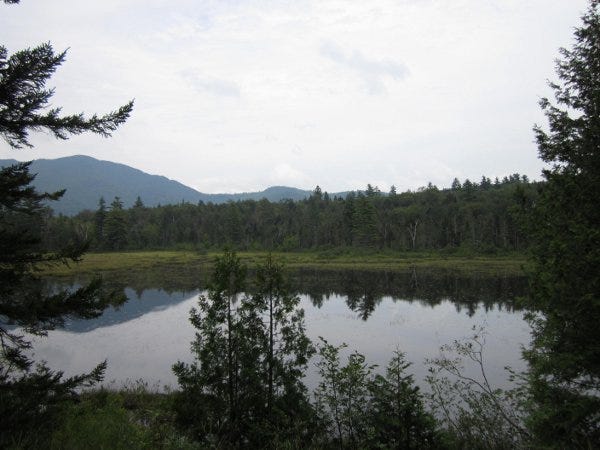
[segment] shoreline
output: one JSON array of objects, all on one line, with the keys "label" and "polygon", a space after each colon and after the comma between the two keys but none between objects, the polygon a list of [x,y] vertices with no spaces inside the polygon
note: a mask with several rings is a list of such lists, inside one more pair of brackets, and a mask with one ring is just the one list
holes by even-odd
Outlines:
[{"label": "shoreline", "polygon": [[[347,254],[331,251],[314,251],[310,252],[271,252],[288,269],[343,270],[366,270],[399,272],[414,269],[444,270],[465,273],[475,272],[499,275],[524,275],[528,262],[525,255],[519,254],[496,256],[462,256],[427,253],[357,253]],[[44,269],[42,274],[52,276],[67,276],[94,273],[100,273],[118,270],[135,270],[154,269],[162,267],[172,270],[177,268],[194,269],[207,269],[213,266],[215,258],[222,254],[221,252],[200,253],[192,251],[166,251],[145,251],[90,253],[85,254],[80,262],[51,266]],[[236,253],[244,263],[251,268],[263,262],[269,253],[265,251],[256,252],[244,251]]]}]

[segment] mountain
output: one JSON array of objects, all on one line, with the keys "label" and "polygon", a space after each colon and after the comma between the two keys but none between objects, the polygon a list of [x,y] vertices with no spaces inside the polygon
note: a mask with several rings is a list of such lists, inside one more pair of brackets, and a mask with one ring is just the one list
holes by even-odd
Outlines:
[{"label": "mountain", "polygon": [[[230,201],[266,199],[270,201],[279,201],[285,199],[300,200],[308,197],[311,191],[281,186],[270,187],[263,191],[237,194],[207,194],[199,192],[178,182],[162,176],[152,175],[126,165],[106,161],[102,161],[86,156],[79,155],[49,160],[45,159],[34,160],[30,168],[30,172],[38,175],[32,184],[40,191],[51,192],[66,189],[65,195],[57,202],[50,203],[56,214],[73,215],[85,209],[96,210],[101,195],[109,205],[115,196],[119,196],[126,207],[131,207],[139,195],[146,206],[173,204],[184,202],[195,203],[202,202],[222,203]],[[0,167],[16,164],[16,160],[0,160]]]}]

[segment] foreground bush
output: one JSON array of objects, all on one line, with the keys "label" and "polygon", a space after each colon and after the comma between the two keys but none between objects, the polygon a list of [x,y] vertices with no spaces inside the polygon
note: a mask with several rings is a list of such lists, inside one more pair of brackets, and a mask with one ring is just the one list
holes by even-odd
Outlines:
[{"label": "foreground bush", "polygon": [[83,394],[80,402],[65,409],[59,421],[59,426],[52,436],[51,441],[48,445],[51,449],[190,449],[200,448],[174,427],[172,413],[173,394],[151,393],[142,382],[132,386],[127,386],[121,391],[100,390]]}]

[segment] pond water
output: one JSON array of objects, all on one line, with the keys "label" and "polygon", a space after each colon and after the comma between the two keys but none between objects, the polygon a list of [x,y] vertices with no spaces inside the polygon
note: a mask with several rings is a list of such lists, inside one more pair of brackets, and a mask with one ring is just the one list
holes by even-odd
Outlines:
[{"label": "pond water", "polygon": [[[526,280],[518,277],[494,277],[478,274],[467,276],[444,272],[414,270],[398,273],[358,271],[327,271],[303,270],[290,273],[290,288],[300,296],[301,306],[305,310],[307,335],[315,342],[321,336],[333,344],[348,343],[348,349],[362,352],[370,364],[378,364],[383,370],[396,347],[406,353],[417,382],[421,384],[428,370],[424,359],[438,356],[440,346],[471,335],[473,327],[484,326],[487,334],[485,350],[486,371],[493,385],[505,388],[507,376],[504,367],[523,368],[524,364],[520,357],[520,347],[529,343],[529,329],[521,311],[515,307],[514,298],[525,293]],[[195,306],[208,274],[202,273],[176,278],[158,272],[154,274],[115,273],[105,277],[107,282],[127,295],[128,301],[117,309],[110,308],[98,319],[68,321],[63,328],[49,332],[48,337],[34,339],[35,359],[47,361],[50,367],[62,370],[68,375],[89,371],[98,363],[106,359],[108,364],[104,385],[118,386],[141,378],[153,387],[178,386],[170,367],[178,360],[191,361],[190,343],[194,337],[194,330],[188,320],[190,309]],[[314,364],[310,365],[306,380],[308,387],[314,387],[317,381]],[[86,280],[70,280],[66,285],[76,286]],[[57,284],[65,286],[64,280]]]}]

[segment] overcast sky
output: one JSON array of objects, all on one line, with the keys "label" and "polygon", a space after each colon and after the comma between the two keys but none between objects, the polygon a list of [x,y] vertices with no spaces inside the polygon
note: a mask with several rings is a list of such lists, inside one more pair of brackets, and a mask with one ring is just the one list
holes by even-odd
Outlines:
[{"label": "overcast sky", "polygon": [[311,189],[318,185],[330,192],[364,188],[370,182],[386,192],[393,183],[399,190],[414,189],[431,182],[441,187],[449,186],[453,178],[479,180],[483,174],[494,178],[517,172],[539,180],[541,167],[532,130],[533,123],[546,124],[538,105],[539,97],[552,95],[545,81],[555,78],[554,63],[559,47],[571,46],[574,30],[588,2],[581,0],[106,0],[21,0],[20,5],[0,5],[0,43],[11,52],[50,41],[56,50],[69,49],[67,59],[49,83],[56,88],[53,106],[64,106],[64,113],[107,112],[135,98],[133,116],[109,140],[90,134],[59,142],[44,134],[33,137],[34,149],[12,150],[0,140],[0,157],[24,160],[83,154],[132,166],[150,173],[164,175],[206,193],[256,191],[276,184]]}]

